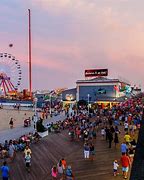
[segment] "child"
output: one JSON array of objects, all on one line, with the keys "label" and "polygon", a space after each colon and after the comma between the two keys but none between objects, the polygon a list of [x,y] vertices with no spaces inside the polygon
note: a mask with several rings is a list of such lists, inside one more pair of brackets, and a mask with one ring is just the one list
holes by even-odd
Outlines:
[{"label": "child", "polygon": [[26,168],[28,172],[30,172],[31,160],[31,156],[29,150],[25,156]]},{"label": "child", "polygon": [[52,179],[52,180],[56,180],[58,175],[57,167],[55,166],[54,165],[51,171]]},{"label": "child", "polygon": [[102,139],[104,139],[105,133],[105,131],[104,126],[101,130]]},{"label": "child", "polygon": [[120,173],[117,172],[119,165],[117,161],[116,159],[113,163],[113,175],[116,176]]},{"label": "child", "polygon": [[71,166],[68,166],[66,170],[66,179],[69,180],[74,180],[74,176],[72,172]]}]

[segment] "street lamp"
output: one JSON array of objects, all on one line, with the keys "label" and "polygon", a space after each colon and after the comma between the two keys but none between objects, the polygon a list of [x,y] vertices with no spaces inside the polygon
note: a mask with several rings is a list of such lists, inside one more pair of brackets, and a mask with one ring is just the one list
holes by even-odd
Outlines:
[{"label": "street lamp", "polygon": [[51,108],[52,101],[51,103],[52,99],[52,95],[50,93],[50,118],[52,114],[52,106]]},{"label": "street lamp", "polygon": [[70,96],[70,108],[72,114],[72,104],[73,96]]},{"label": "street lamp", "polygon": [[69,98],[70,104],[69,111],[69,115],[73,114],[72,113],[72,103],[73,97],[70,93]]},{"label": "street lamp", "polygon": [[90,94],[86,95],[88,96],[88,116],[89,114],[89,102]]},{"label": "street lamp", "polygon": [[34,114],[36,117],[37,113],[37,102],[38,100],[35,96],[34,101]]},{"label": "street lamp", "polygon": [[38,120],[37,111],[37,102],[38,100],[35,96],[34,101],[34,128],[36,131],[36,124]]}]

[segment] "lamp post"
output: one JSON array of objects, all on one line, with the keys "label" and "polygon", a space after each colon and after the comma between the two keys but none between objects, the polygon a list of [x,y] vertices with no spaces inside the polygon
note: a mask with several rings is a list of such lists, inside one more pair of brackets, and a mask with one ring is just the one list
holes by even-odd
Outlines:
[{"label": "lamp post", "polygon": [[72,112],[72,102],[73,98],[74,97],[70,96],[70,115]]},{"label": "lamp post", "polygon": [[36,131],[36,124],[38,120],[37,111],[37,102],[38,100],[35,96],[34,101],[34,128]]},{"label": "lamp post", "polygon": [[89,100],[90,94],[86,95],[88,96],[88,116],[89,114]]},{"label": "lamp post", "polygon": [[51,108],[52,101],[51,103],[52,99],[52,95],[50,93],[50,118],[52,114],[52,106]]},{"label": "lamp post", "polygon": [[36,117],[37,113],[37,102],[38,100],[35,96],[34,101],[34,114]]}]

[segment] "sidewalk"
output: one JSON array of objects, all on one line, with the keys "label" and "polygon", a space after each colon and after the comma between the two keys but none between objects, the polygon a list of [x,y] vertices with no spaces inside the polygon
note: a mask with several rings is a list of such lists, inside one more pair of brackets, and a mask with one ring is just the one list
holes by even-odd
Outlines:
[{"label": "sidewalk", "polygon": [[[1,130],[0,133],[0,143],[2,143],[6,140],[14,139],[18,138],[23,135],[26,134],[28,134],[30,132],[34,132],[34,128],[33,128],[34,126],[32,121],[32,125],[29,127],[22,127],[24,126],[13,128],[14,129]],[[67,117],[63,114],[60,114],[60,115],[52,117],[53,118],[49,118],[46,120],[44,120],[44,125],[47,125],[47,123],[52,123],[50,122],[56,123],[54,122],[61,120],[63,120]]]}]

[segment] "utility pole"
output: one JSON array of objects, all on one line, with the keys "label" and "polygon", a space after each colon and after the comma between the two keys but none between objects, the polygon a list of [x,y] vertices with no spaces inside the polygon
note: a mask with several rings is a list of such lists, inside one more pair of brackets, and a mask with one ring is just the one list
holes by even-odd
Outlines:
[{"label": "utility pole", "polygon": [[88,94],[88,116],[89,114],[89,100],[90,94]]}]

